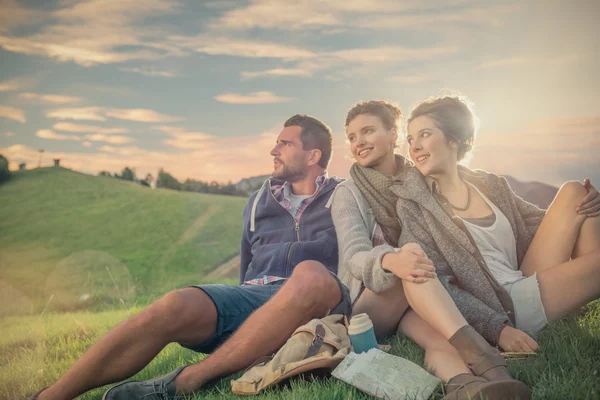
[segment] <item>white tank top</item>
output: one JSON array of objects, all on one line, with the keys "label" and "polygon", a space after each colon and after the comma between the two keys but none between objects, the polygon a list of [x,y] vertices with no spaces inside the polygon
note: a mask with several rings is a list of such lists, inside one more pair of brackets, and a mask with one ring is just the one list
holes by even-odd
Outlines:
[{"label": "white tank top", "polygon": [[509,284],[524,278],[522,272],[518,269],[518,265],[516,247],[516,241],[510,223],[504,214],[480,191],[475,186],[471,185],[489,205],[496,217],[494,223],[490,226],[480,226],[461,218],[464,222],[474,240],[490,271],[501,285]]}]

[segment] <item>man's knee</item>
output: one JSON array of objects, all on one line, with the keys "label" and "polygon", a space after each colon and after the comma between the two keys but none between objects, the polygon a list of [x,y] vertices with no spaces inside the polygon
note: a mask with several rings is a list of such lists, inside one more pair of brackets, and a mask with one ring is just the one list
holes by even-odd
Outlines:
[{"label": "man's knee", "polygon": [[341,291],[339,285],[336,280],[328,270],[321,263],[314,261],[305,261],[300,263],[296,266],[288,283],[289,289],[294,291],[299,298],[310,300],[312,299],[321,301],[329,299],[333,299],[339,301],[341,297]]}]

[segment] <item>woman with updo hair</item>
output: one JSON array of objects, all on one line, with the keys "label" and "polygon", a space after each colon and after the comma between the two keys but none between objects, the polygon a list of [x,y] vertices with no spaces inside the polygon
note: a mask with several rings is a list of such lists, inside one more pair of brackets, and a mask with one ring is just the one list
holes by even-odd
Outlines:
[{"label": "woman with updo hair", "polygon": [[409,160],[395,153],[401,117],[400,109],[392,103],[381,101],[370,101],[357,104],[348,111],[345,125],[347,139],[355,162],[351,168],[351,179],[339,184],[331,200],[331,210],[339,245],[338,276],[350,290],[354,314],[367,313],[373,322],[375,333],[378,338],[398,331],[405,334],[425,350],[425,365],[446,383],[444,399],[462,399],[485,398],[489,399],[530,398],[530,388],[510,376],[505,362],[498,350],[490,345],[464,318],[436,273],[437,266],[427,256],[426,251],[415,241],[398,244],[404,230],[416,228],[407,224],[395,212],[400,200],[396,192],[404,186],[408,175],[422,177]]},{"label": "woman with updo hair", "polygon": [[398,244],[418,242],[433,263],[445,286],[466,319],[491,342],[506,351],[523,352],[538,351],[538,345],[533,338],[550,322],[576,312],[584,305],[600,297],[600,195],[587,178],[584,183],[568,182],[561,187],[548,210],[544,211],[520,198],[510,188],[505,178],[480,170],[474,171],[458,164],[473,147],[476,131],[475,117],[467,100],[457,95],[427,99],[414,107],[407,121],[407,140],[410,156],[420,174],[410,174],[398,194],[397,215],[404,223]]}]

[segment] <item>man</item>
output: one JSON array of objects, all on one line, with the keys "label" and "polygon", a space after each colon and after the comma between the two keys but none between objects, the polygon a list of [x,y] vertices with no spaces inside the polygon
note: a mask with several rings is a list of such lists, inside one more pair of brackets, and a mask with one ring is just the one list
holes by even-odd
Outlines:
[{"label": "man", "polygon": [[332,145],[331,131],[323,122],[306,115],[295,115],[287,120],[270,154],[274,157],[273,179],[267,180],[260,190],[251,196],[244,210],[244,227],[241,245],[240,286],[210,285],[191,287],[170,292],[143,311],[118,325],[93,346],[53,385],[31,399],[71,399],[93,388],[128,378],[140,371],[169,343],[178,341],[182,346],[211,355],[200,363],[179,368],[167,375],[145,382],[124,382],[108,390],[104,396],[105,400],[136,399],[155,393],[157,398],[171,398],[201,390],[206,383],[241,370],[259,358],[271,354],[283,345],[297,327],[316,317],[322,317],[330,313],[350,314],[351,308],[348,291],[336,277],[338,254],[337,242],[331,217],[325,205],[339,181],[328,177],[326,170],[331,157]]}]

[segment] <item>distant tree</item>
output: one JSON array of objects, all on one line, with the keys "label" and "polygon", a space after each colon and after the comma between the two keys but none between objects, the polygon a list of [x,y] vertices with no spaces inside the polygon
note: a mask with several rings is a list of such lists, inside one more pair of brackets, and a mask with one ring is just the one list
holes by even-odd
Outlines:
[{"label": "distant tree", "polygon": [[111,177],[112,177],[111,173],[107,171],[100,171],[98,174],[98,176]]},{"label": "distant tree", "polygon": [[233,196],[238,195],[238,193],[237,189],[234,184],[233,185],[230,181],[227,185],[221,186],[220,190],[220,194]]},{"label": "distant tree", "polygon": [[130,167],[126,167],[122,170],[120,178],[124,180],[133,181],[135,181],[136,180],[135,171],[129,168]]},{"label": "distant tree", "polygon": [[0,154],[0,183],[4,182],[10,178],[9,163],[7,158]]},{"label": "distant tree", "polygon": [[158,177],[156,183],[156,188],[164,188],[177,190],[181,190],[181,183],[175,178],[173,176],[166,172],[161,168],[159,171]]}]

